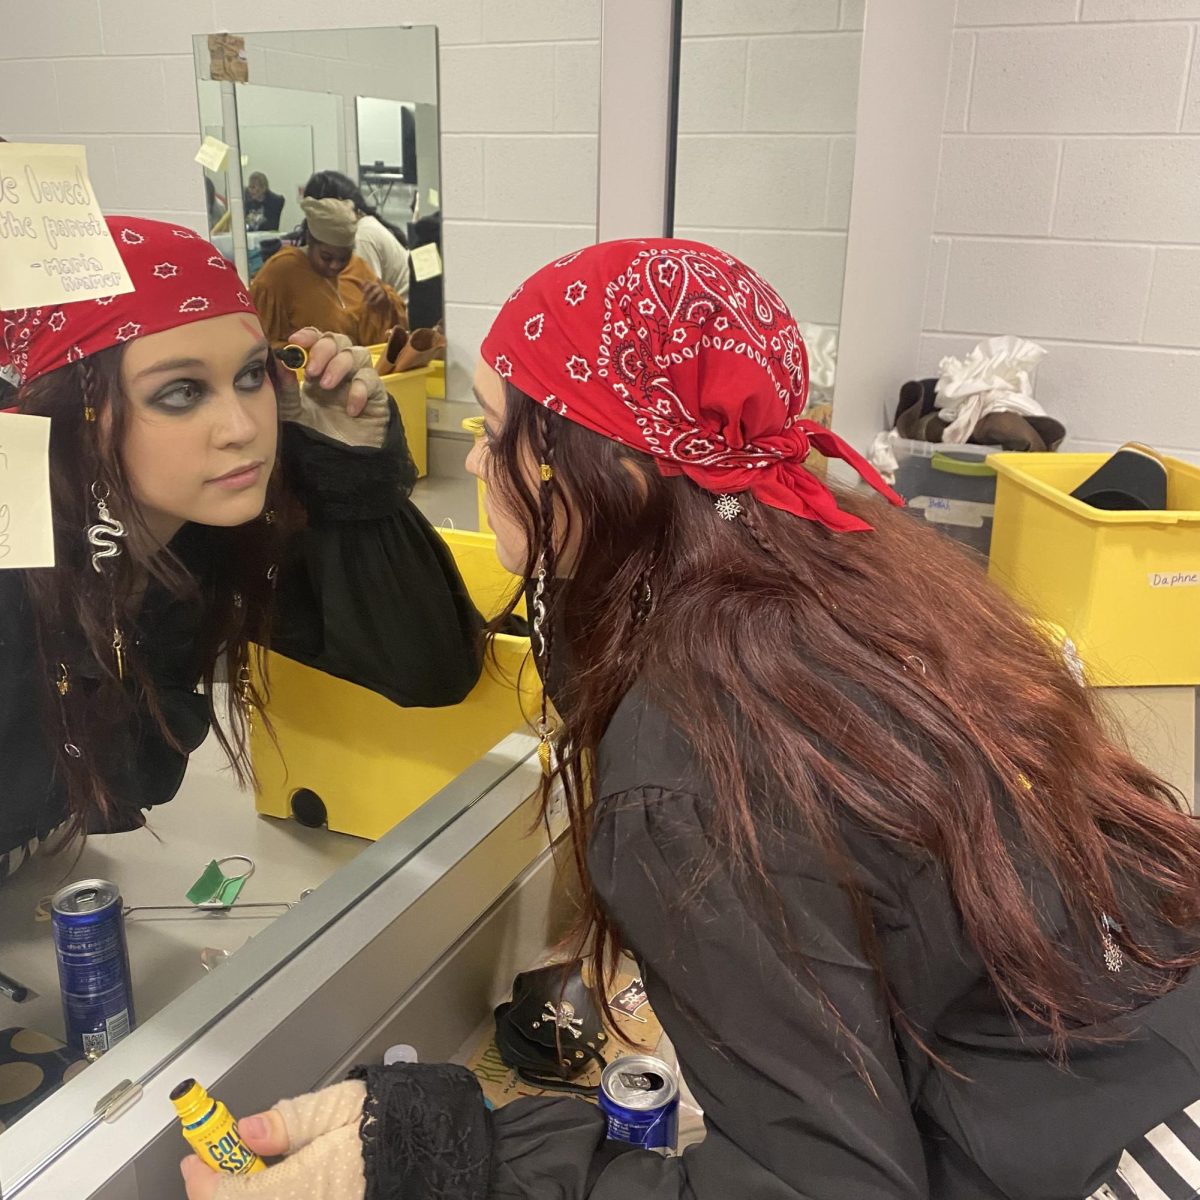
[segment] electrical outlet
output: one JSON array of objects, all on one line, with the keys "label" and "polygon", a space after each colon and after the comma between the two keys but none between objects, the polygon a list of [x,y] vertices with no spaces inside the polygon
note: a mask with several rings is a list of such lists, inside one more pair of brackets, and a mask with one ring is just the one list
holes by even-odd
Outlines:
[{"label": "electrical outlet", "polygon": [[440,420],[441,412],[439,407],[434,405],[427,405],[427,425],[436,425],[440,424]]}]

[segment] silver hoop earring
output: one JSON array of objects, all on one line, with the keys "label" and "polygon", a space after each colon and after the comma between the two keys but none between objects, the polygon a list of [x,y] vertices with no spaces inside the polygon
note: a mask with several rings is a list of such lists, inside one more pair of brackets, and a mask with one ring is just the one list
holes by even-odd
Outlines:
[{"label": "silver hoop earring", "polygon": [[87,540],[95,549],[91,556],[92,566],[97,573],[102,572],[101,559],[118,557],[123,552],[119,541],[127,535],[123,524],[111,516],[107,503],[109,492],[107,485],[97,482],[92,485],[91,492],[96,503],[97,515],[97,522],[87,528]]}]

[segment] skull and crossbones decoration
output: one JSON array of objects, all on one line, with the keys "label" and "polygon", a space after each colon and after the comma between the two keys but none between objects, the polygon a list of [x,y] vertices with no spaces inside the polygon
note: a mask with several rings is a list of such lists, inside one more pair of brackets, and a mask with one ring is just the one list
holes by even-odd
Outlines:
[{"label": "skull and crossbones decoration", "polygon": [[583,1020],[575,1016],[574,1006],[568,1001],[563,1000],[557,1007],[548,1000],[544,1007],[541,1020],[536,1020],[531,1024],[534,1029],[540,1028],[543,1022],[552,1022],[559,1028],[569,1033],[577,1039],[582,1038],[583,1028]]}]

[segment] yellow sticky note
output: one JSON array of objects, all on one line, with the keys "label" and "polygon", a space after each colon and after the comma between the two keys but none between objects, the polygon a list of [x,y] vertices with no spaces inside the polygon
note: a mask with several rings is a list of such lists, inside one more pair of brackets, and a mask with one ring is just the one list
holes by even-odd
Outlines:
[{"label": "yellow sticky note", "polygon": [[0,145],[0,309],[19,309],[113,296],[135,290],[106,224],[89,179],[83,146],[6,143]]},{"label": "yellow sticky note", "polygon": [[423,281],[441,275],[443,269],[439,251],[436,243],[429,243],[411,250],[410,257],[413,276],[418,281]]},{"label": "yellow sticky note", "polygon": [[430,206],[435,208],[439,206],[439,191],[433,187],[428,190],[428,197]]},{"label": "yellow sticky note", "polygon": [[210,135],[205,137],[194,158],[197,163],[215,173],[223,173],[226,169],[230,147],[222,141]]},{"label": "yellow sticky note", "polygon": [[49,450],[50,418],[23,414],[0,413],[0,569],[53,567],[55,562],[51,511]]}]

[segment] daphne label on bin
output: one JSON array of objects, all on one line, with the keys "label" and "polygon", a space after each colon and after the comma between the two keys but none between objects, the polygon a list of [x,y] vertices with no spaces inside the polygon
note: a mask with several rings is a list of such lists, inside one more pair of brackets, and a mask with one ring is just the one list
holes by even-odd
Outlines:
[{"label": "daphne label on bin", "polygon": [[1151,588],[1200,587],[1200,572],[1183,572],[1163,573],[1153,572],[1148,576]]}]

